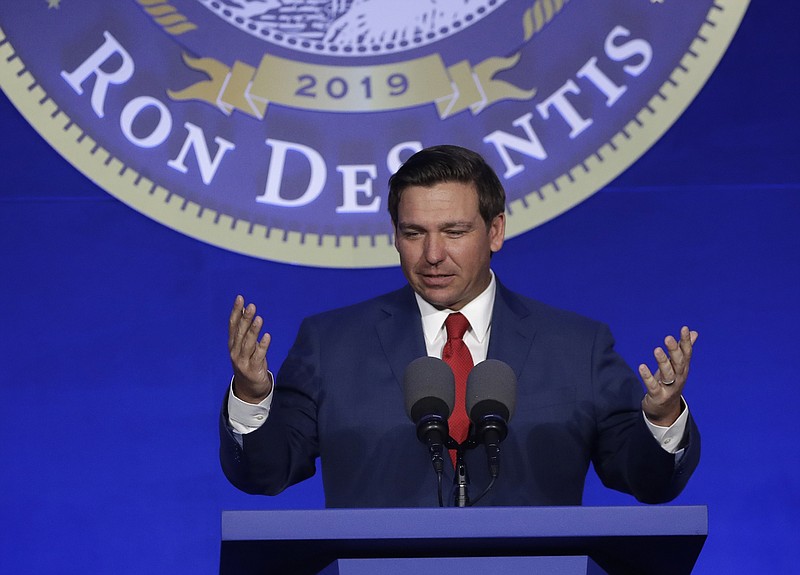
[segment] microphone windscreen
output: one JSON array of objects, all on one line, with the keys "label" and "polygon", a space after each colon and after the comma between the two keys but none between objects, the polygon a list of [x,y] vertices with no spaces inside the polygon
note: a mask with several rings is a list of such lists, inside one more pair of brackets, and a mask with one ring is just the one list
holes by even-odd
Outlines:
[{"label": "microphone windscreen", "polygon": [[473,411],[478,405],[478,411],[484,412],[487,408],[499,415],[505,415],[494,411],[501,406],[508,410],[508,415],[505,420],[509,422],[515,410],[517,377],[512,368],[507,364],[498,360],[488,359],[475,365],[470,372],[467,380],[466,397],[466,410],[472,420],[480,417],[483,413],[477,413],[473,415]]},{"label": "microphone windscreen", "polygon": [[[406,369],[403,382],[405,407],[407,415],[415,422],[424,415],[433,414],[448,418],[453,409],[455,401],[455,385],[454,376],[450,366],[440,359],[433,357],[420,357],[409,364]],[[425,413],[420,413],[421,409]]]}]

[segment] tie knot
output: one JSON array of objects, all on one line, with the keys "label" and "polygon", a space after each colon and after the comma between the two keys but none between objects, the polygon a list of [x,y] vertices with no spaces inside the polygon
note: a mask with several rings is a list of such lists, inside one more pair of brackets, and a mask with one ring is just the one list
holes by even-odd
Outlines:
[{"label": "tie knot", "polygon": [[449,314],[445,321],[445,326],[447,333],[448,340],[453,339],[462,339],[464,335],[470,326],[469,322],[465,316],[459,312]]}]

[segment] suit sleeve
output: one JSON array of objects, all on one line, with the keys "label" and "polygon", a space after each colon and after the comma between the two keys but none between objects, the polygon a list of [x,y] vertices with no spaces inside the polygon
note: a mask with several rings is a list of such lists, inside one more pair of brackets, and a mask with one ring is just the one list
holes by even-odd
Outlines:
[{"label": "suit sleeve", "polygon": [[317,408],[319,384],[319,355],[318,336],[306,320],[301,326],[296,340],[277,376],[272,407],[268,418],[260,428],[250,433],[242,435],[242,447],[236,440],[228,424],[227,401],[224,402],[219,424],[220,436],[220,460],[223,471],[231,483],[247,493],[256,494],[275,495],[290,486],[314,475],[316,471],[316,459],[319,454],[317,427]]},{"label": "suit sleeve", "polygon": [[700,435],[693,418],[689,413],[683,455],[676,465],[676,456],[664,450],[647,427],[641,411],[641,402],[644,391],[634,373],[614,350],[614,341],[607,327],[602,326],[595,335],[592,357],[592,370],[597,439],[592,459],[596,471],[604,484],[608,487],[631,494],[643,503],[661,503],[670,501],[679,495],[699,462],[700,450]]}]

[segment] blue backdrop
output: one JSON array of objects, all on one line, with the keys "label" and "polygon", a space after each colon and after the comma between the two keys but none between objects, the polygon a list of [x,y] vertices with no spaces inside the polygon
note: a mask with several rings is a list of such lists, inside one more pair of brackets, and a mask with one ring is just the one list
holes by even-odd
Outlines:
[{"label": "blue backdrop", "polygon": [[[238,493],[224,478],[217,463],[217,416],[230,374],[226,350],[227,313],[237,292],[258,303],[274,336],[269,361],[278,367],[303,316],[388,291],[404,282],[399,270],[324,270],[265,262],[212,248],[159,225],[106,195],[53,152],[0,95],[0,163],[0,237],[3,247],[0,364],[5,411],[0,423],[2,441],[0,569],[7,573],[214,573],[218,567],[220,511],[224,509],[321,507],[324,501],[316,478],[273,499]],[[508,242],[495,260],[495,271],[511,289],[610,323],[620,351],[630,363],[652,362],[651,349],[685,322],[701,332],[686,395],[704,436],[701,466],[676,504],[708,504],[711,531],[696,573],[793,573],[799,563],[800,455],[795,411],[800,402],[797,365],[800,269],[800,198],[798,78],[800,11],[793,2],[754,2],[722,63],[694,103],[653,149],[606,189],[554,221]],[[608,492],[590,476],[586,504],[634,504],[630,497]]]}]

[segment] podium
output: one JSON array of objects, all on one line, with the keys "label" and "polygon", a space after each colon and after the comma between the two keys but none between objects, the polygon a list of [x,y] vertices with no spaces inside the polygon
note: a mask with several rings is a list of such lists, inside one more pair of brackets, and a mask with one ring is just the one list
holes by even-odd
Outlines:
[{"label": "podium", "polygon": [[703,506],[640,506],[632,507],[518,507],[395,509],[344,509],[273,511],[223,511],[220,571],[221,575],[396,575],[435,572],[439,575],[492,572],[508,575],[639,575],[680,575],[690,573],[707,537],[707,508]]}]

